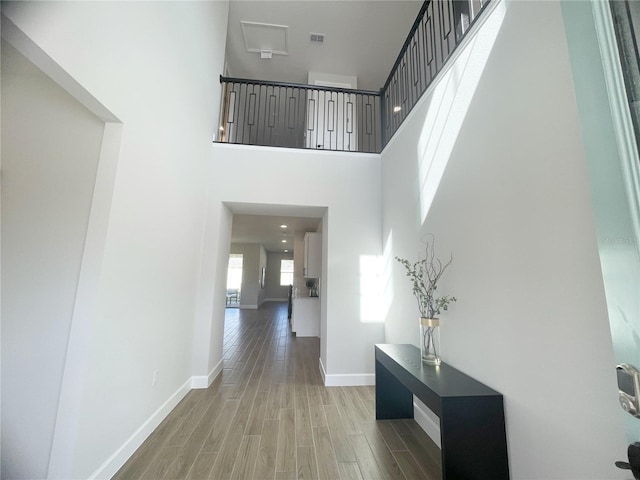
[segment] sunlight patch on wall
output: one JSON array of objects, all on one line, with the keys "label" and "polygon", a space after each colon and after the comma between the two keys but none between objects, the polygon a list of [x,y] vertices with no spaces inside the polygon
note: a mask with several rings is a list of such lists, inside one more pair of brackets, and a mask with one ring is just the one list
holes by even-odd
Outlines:
[{"label": "sunlight patch on wall", "polygon": [[506,11],[505,2],[501,2],[469,44],[455,61],[454,65],[449,69],[433,91],[431,105],[427,114],[417,146],[417,156],[419,164],[421,223],[424,223],[461,128],[503,21]]},{"label": "sunlight patch on wall", "polygon": [[376,255],[360,255],[360,321],[363,323],[384,323],[393,298],[393,286],[392,282],[393,262],[392,233],[391,231],[387,238],[384,251],[382,256]]},{"label": "sunlight patch on wall", "polygon": [[382,260],[381,295],[381,312],[384,321],[391,307],[394,295],[393,284],[393,270],[394,266],[393,245],[393,231],[390,231],[387,238],[384,248]]}]

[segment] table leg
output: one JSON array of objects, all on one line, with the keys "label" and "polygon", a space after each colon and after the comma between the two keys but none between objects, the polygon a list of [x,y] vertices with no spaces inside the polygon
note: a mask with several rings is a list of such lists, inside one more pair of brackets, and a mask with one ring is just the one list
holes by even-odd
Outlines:
[{"label": "table leg", "polygon": [[389,419],[410,418],[414,418],[413,405],[413,394],[392,375],[383,365],[376,361],[375,365],[376,381],[376,419]]}]

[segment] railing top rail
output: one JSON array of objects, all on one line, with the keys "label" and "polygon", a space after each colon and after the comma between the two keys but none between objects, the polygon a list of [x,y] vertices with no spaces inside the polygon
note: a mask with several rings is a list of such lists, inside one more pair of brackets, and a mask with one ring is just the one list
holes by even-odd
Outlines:
[{"label": "railing top rail", "polygon": [[381,89],[381,92],[385,90],[391,81],[395,72],[403,57],[409,45],[413,38],[415,33],[418,28],[431,1],[432,0],[425,0],[423,4],[401,49],[391,69],[386,81]]},{"label": "railing top rail", "polygon": [[304,84],[288,82],[280,82],[257,80],[229,77],[225,77],[221,75],[220,78],[220,82],[244,84],[261,85],[279,87],[286,87],[310,90],[317,90],[341,92],[346,92],[356,94],[380,96],[380,91],[374,91],[325,86]]}]

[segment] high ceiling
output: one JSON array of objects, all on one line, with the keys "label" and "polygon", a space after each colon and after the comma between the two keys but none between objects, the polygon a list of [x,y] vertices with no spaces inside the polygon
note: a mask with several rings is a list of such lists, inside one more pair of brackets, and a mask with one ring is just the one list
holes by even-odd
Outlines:
[{"label": "high ceiling", "polygon": [[[282,252],[287,249],[292,253],[295,233],[299,232],[316,231],[326,211],[325,207],[239,203],[230,202],[226,204],[233,214],[233,219],[231,239],[231,243],[245,243],[262,244],[268,252]],[[281,228],[281,225],[286,225],[286,228]],[[282,240],[288,240],[284,244]]]},{"label": "high ceiling", "polygon": [[[293,254],[294,246],[294,237],[296,233],[301,232],[316,231],[321,221],[319,218],[299,217],[292,217],[257,215],[240,215],[236,214],[233,219],[232,232],[232,243],[261,243],[268,252],[282,252],[286,250]],[[286,225],[285,229],[280,226]]]},{"label": "high ceiling", "polygon": [[[402,0],[344,0],[340,1],[300,0],[289,1],[255,0],[251,1],[231,0],[230,5],[226,57],[229,77],[300,83],[307,83],[308,71],[357,77],[357,88],[377,91],[382,87],[405,40],[423,2]],[[272,59],[261,59],[260,52],[247,52],[242,26],[242,21],[288,27],[284,29],[267,29],[262,36],[258,33],[259,48],[277,50],[276,37],[286,30],[288,55],[273,54]],[[311,44],[310,33],[324,34],[324,44]]]},{"label": "high ceiling", "polygon": [[[279,1],[268,0],[230,0],[226,55],[227,75],[239,78],[300,83],[308,83],[308,72],[357,77],[357,89],[377,91],[383,86],[423,2],[419,0],[345,0],[338,1],[308,0]],[[260,243],[269,251],[292,250],[294,232],[315,231],[323,214],[322,210],[274,208],[269,206],[235,204],[229,206],[233,212],[232,243]],[[261,59],[260,53],[247,51],[241,22],[273,25],[277,27],[265,27],[254,36],[247,30],[249,42],[258,42],[259,48],[276,50],[285,30],[287,55],[273,54],[271,59]],[[310,33],[325,34],[322,45],[310,43]],[[283,224],[288,225],[285,232],[279,226]],[[281,239],[288,239],[288,244],[282,244]]]}]

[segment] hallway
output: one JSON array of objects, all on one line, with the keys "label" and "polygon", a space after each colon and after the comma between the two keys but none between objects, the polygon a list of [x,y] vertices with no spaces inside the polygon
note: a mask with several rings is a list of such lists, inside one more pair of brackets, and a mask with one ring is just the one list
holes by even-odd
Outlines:
[{"label": "hallway", "polygon": [[117,480],[240,479],[390,479],[440,479],[440,451],[413,420],[375,421],[374,387],[324,387],[318,366],[319,342],[318,338],[297,338],[289,333],[286,303],[268,302],[258,310],[227,309],[225,319],[224,370],[208,389],[192,390],[150,436],[113,478]]}]

